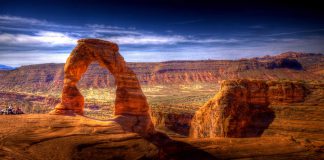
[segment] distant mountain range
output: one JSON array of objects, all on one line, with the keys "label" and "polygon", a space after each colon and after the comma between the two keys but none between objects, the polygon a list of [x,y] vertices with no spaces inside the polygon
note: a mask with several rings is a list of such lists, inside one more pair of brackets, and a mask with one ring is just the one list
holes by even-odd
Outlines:
[{"label": "distant mountain range", "polygon": [[[143,62],[139,63],[126,63],[136,73],[139,80],[142,85],[173,85],[199,83],[207,83],[216,84],[223,80],[244,78],[249,79],[278,80],[302,80],[311,81],[324,79],[324,54],[290,52],[277,55],[236,60],[211,60],[189,61],[174,61],[147,63]],[[64,71],[64,64],[39,64],[37,65],[32,65],[19,67],[14,70],[0,71],[0,91],[9,91],[32,92],[41,91],[45,92],[54,91],[61,91],[63,85]],[[111,87],[115,84],[114,79],[108,70],[101,67],[96,63],[89,66],[88,70],[77,85],[82,88],[100,88]]]},{"label": "distant mountain range", "polygon": [[14,67],[8,66],[0,64],[0,70],[12,70],[16,68]]}]

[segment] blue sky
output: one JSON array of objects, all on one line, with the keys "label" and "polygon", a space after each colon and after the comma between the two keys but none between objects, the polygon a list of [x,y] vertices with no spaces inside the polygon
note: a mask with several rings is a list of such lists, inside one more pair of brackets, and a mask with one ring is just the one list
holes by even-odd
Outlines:
[{"label": "blue sky", "polygon": [[76,44],[77,39],[84,38],[98,38],[113,41],[120,45],[120,53],[125,57],[126,61],[135,62],[155,62],[173,60],[235,59],[276,54],[289,51],[324,53],[324,15],[319,2],[310,0],[306,3],[294,2],[296,3],[273,1],[258,3],[254,1],[243,1],[218,2],[199,0],[201,1],[170,1],[166,0],[150,1],[143,0],[135,1],[89,1],[85,0],[73,1],[18,1],[14,0],[8,1],[1,1],[0,10],[0,64],[15,66],[44,63],[64,63],[68,55]]}]

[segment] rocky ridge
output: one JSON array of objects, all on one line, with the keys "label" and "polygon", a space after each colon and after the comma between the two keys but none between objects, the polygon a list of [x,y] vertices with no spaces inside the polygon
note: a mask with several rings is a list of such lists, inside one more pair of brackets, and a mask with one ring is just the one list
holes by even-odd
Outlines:
[{"label": "rocky ridge", "polygon": [[[322,80],[324,77],[324,58],[323,54],[308,54],[302,53],[290,52],[274,56],[270,56],[257,58],[236,60],[216,60],[194,61],[173,61],[154,63],[127,63],[127,66],[134,71],[141,85],[163,85],[203,83],[217,83],[224,80],[243,78],[249,78],[269,80],[289,79],[292,80]],[[0,91],[26,92],[40,92],[47,93],[48,91],[57,92],[62,90],[64,75],[64,68],[62,64],[42,64],[38,65],[23,66],[11,71],[0,71]],[[96,88],[111,87],[115,86],[115,79],[109,71],[99,66],[99,64],[95,63],[90,65],[78,84],[79,88]]]}]

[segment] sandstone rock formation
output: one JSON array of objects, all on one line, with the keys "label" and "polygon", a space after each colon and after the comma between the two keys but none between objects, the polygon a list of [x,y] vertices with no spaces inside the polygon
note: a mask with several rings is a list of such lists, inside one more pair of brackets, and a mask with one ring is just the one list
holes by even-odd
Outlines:
[{"label": "sandstone rock formation", "polygon": [[271,104],[280,104],[300,102],[304,100],[307,90],[303,83],[299,82],[290,82],[270,81],[268,82],[260,80],[233,80],[229,81],[222,81],[221,89],[215,97],[210,100],[196,112],[191,124],[190,135],[192,137],[251,137],[260,136],[273,120],[275,117],[274,112],[267,107]]},{"label": "sandstone rock formation", "polygon": [[118,53],[119,49],[116,43],[95,39],[81,39],[68,58],[64,68],[64,85],[61,99],[61,103],[56,106],[54,111],[50,114],[76,114],[83,115],[84,103],[84,98],[79,91],[77,87],[77,83],[81,78],[81,77],[86,71],[91,62],[97,61],[102,67],[104,67],[109,70],[114,77],[117,86],[115,104],[115,115],[123,115],[144,116],[148,115],[149,107],[145,96],[142,91],[138,80],[134,72],[126,66],[125,59]]}]

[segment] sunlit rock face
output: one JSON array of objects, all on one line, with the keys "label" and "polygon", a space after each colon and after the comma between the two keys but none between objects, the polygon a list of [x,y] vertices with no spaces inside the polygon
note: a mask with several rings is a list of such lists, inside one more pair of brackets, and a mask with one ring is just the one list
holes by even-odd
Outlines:
[{"label": "sunlit rock face", "polygon": [[195,138],[202,137],[256,137],[261,136],[263,132],[271,123],[275,117],[274,111],[267,107],[271,104],[280,104],[300,102],[304,101],[305,95],[307,94],[307,90],[303,83],[295,82],[290,82],[251,80],[231,80],[231,81],[222,81],[221,89],[215,97],[210,100],[196,112],[191,124],[190,136]]},{"label": "sunlit rock face", "polygon": [[65,64],[64,71],[64,83],[61,101],[50,114],[76,114],[83,115],[84,103],[84,98],[79,91],[76,85],[86,71],[88,67],[92,62],[96,61],[103,67],[109,70],[114,77],[117,86],[115,104],[115,115],[126,115],[143,116],[148,115],[149,107],[145,96],[142,91],[138,80],[134,72],[126,66],[124,58],[120,55],[118,45],[112,42],[95,39],[82,39],[78,41],[78,45],[72,51]]}]

